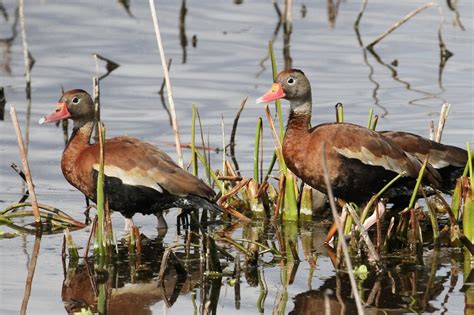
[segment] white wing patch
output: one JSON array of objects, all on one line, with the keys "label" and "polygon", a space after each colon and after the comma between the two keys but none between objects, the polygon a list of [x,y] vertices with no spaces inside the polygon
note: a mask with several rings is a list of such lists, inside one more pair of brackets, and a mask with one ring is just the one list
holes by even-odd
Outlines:
[{"label": "white wing patch", "polygon": [[[136,167],[130,170],[126,171],[116,166],[104,165],[104,174],[109,177],[113,177],[118,178],[125,184],[136,186],[143,186],[151,188],[163,194],[163,189],[157,182],[154,178],[154,175],[156,171],[155,169],[151,169],[147,171],[145,171]],[[99,170],[99,164],[93,164],[93,168],[97,171]]]},{"label": "white wing patch", "polygon": [[380,166],[386,169],[401,174],[404,170],[400,166],[397,160],[391,158],[385,155],[381,157],[375,155],[366,148],[361,146],[361,151],[357,152],[354,152],[346,148],[347,149],[333,148],[336,152],[347,158],[359,159],[363,163],[369,165]]}]

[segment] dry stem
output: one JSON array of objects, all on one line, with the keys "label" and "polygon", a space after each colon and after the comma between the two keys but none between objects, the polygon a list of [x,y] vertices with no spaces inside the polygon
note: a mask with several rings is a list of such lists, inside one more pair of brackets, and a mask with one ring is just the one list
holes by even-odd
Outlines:
[{"label": "dry stem", "polygon": [[36,224],[41,222],[38,204],[31,175],[25,147],[23,140],[16,113],[14,106],[11,106],[10,113],[12,118],[12,122],[16,132],[19,149],[20,156],[28,188],[29,193],[30,193],[35,220]]},{"label": "dry stem", "polygon": [[324,153],[326,152],[326,145],[327,144],[323,143],[321,158],[323,163],[324,177],[331,209],[334,220],[336,224],[340,243],[341,243],[343,254],[347,269],[354,298],[357,308],[358,314],[364,314],[364,310],[363,308],[358,290],[357,284],[354,277],[352,264],[349,255],[346,240],[345,242],[343,229],[337,212],[332,189],[330,182],[326,156]]},{"label": "dry stem", "polygon": [[158,20],[155,7],[154,0],[149,0],[150,7],[157,41],[158,46],[164,75],[166,83],[166,88],[172,121],[173,128],[175,139],[176,146],[176,150],[178,157],[178,162],[181,167],[184,166],[182,150],[181,149],[179,131],[176,114],[174,101],[172,93],[172,89],[167,65],[166,63],[166,59],[162,43]]}]

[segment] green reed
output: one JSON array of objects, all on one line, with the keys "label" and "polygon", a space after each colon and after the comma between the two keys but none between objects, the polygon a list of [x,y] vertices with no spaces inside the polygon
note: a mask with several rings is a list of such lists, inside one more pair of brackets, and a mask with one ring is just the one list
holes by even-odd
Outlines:
[{"label": "green reed", "polygon": [[260,116],[257,121],[256,132],[255,136],[254,157],[254,161],[253,159],[254,165],[253,172],[254,180],[258,183],[260,183],[259,174],[259,163],[260,159],[259,156],[261,143],[262,125],[262,119]]},{"label": "green reed", "polygon": [[[283,215],[282,217],[283,221],[297,221],[298,219],[297,196],[296,177],[287,169],[280,146],[277,150],[277,158],[279,162],[280,168],[280,173],[286,178],[285,183],[285,193],[283,201]],[[276,100],[275,104],[278,118],[279,122],[279,136],[277,135],[275,136],[279,138],[279,142],[282,143],[284,138],[284,125],[281,108],[281,104],[280,100]],[[269,53],[271,61],[272,67],[273,80],[276,81],[277,71],[276,63],[275,59],[272,42],[270,40],[269,45]]]},{"label": "green reed", "polygon": [[101,122],[98,123],[99,137],[99,167],[97,181],[97,199],[96,203],[97,207],[97,214],[98,218],[96,231],[95,234],[95,241],[94,248],[97,255],[105,257],[106,255],[105,228],[105,208],[104,185],[104,153],[105,135],[106,131],[105,128]]}]

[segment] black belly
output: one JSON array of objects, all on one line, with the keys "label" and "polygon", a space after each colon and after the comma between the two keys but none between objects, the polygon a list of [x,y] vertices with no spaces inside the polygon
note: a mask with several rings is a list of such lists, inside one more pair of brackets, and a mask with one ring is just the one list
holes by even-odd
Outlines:
[{"label": "black belly", "polygon": [[[108,201],[110,210],[119,211],[124,217],[131,218],[135,213],[139,213],[147,215],[151,214],[155,214],[167,209],[178,206],[183,202],[183,198],[171,194],[165,190],[161,193],[154,189],[144,186],[139,186],[124,184],[120,178],[104,176],[104,187],[105,197]],[[93,175],[94,183],[97,183],[98,172],[94,170]],[[94,194],[91,199],[96,203],[96,189],[94,189]]]}]

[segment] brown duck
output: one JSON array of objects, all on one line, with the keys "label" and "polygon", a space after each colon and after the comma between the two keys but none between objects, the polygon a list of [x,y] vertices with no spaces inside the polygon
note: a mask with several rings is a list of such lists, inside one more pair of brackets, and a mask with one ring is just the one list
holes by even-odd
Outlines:
[{"label": "brown duck", "polygon": [[[189,208],[203,208],[221,211],[219,207],[212,201],[215,196],[214,191],[202,181],[179,167],[167,154],[150,144],[132,137],[123,136],[105,140],[104,154],[105,192],[111,209],[119,212],[129,220],[135,213],[150,214],[160,214],[163,210],[174,207]],[[91,96],[85,90],[75,89],[64,93],[57,104],[55,112],[41,119],[40,124],[53,122],[63,119],[71,119],[74,123],[73,132],[63,153],[61,164],[62,171],[67,181],[83,193],[92,201],[96,202],[96,187],[99,163],[99,143],[91,144],[90,140],[94,127],[94,119],[95,111]]]},{"label": "brown duck", "polygon": [[[399,188],[404,189],[405,185],[412,187],[421,167],[421,162],[414,156],[406,152],[395,142],[379,133],[360,126],[348,123],[325,123],[309,129],[312,109],[312,101],[311,88],[309,81],[301,70],[292,69],[280,72],[270,90],[257,100],[257,104],[263,102],[267,103],[282,98],[290,101],[290,112],[283,144],[283,155],[288,168],[306,183],[316,189],[322,191],[328,191],[325,183],[321,157],[323,153],[327,160],[330,183],[336,197],[355,202],[363,202],[379,191],[392,179],[398,174],[404,174],[401,180],[397,181],[391,194],[399,194],[395,190]],[[425,184],[439,187],[441,180],[439,173],[430,166],[425,172],[424,180]],[[323,144],[325,144],[325,151],[323,152]]]}]

